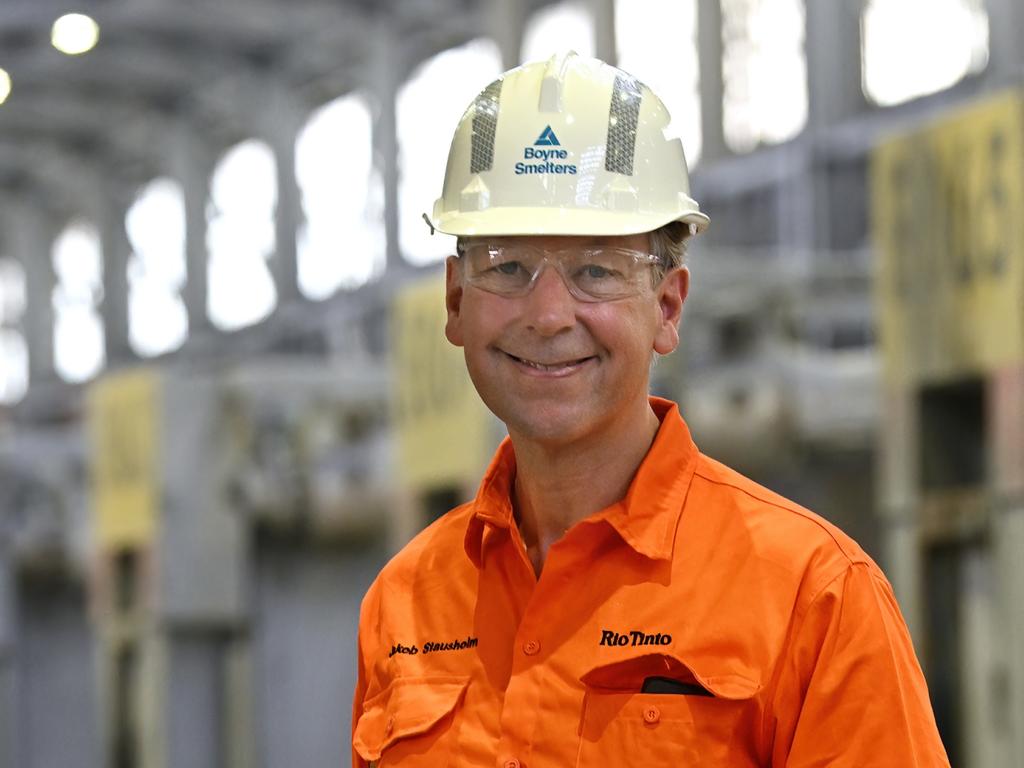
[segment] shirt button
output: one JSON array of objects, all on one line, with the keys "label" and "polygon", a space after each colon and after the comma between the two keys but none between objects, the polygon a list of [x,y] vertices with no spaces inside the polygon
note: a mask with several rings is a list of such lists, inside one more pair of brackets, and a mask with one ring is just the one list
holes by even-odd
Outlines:
[{"label": "shirt button", "polygon": [[660,721],[660,711],[657,707],[652,705],[645,708],[643,714],[644,720],[649,724],[654,724]]},{"label": "shirt button", "polygon": [[[540,643],[535,640],[529,640],[523,644],[523,652],[527,655],[531,656],[537,654],[540,649]],[[512,767],[506,766],[506,768],[510,768]]]},{"label": "shirt button", "polygon": [[505,761],[502,768],[520,768],[520,762],[516,759],[512,758]]}]

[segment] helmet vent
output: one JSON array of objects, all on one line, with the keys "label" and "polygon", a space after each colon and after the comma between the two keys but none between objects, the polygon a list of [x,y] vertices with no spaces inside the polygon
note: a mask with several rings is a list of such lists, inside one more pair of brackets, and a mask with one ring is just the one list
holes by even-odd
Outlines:
[{"label": "helmet vent", "polygon": [[475,174],[492,169],[493,165],[496,128],[499,109],[502,79],[498,79],[486,87],[477,97],[474,103],[474,113],[472,122],[470,173]]},{"label": "helmet vent", "polygon": [[634,156],[639,110],[642,97],[641,84],[635,78],[619,75],[615,79],[609,110],[605,167],[607,171],[633,176]]}]

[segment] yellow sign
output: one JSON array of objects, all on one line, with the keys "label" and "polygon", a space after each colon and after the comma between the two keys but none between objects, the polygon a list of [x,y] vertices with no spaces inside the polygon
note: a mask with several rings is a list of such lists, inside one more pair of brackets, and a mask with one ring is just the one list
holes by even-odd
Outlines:
[{"label": "yellow sign", "polygon": [[886,377],[904,383],[946,380],[979,373],[1024,361],[1024,102],[1018,93],[1009,93],[969,108],[913,134],[886,142],[875,150],[871,169],[872,228],[877,258],[876,289]]},{"label": "yellow sign", "polygon": [[93,385],[89,394],[89,416],[92,445],[93,488],[97,538],[100,546],[105,549],[144,544],[152,540],[157,524],[160,497],[159,462],[159,413],[160,403],[159,382],[155,373],[144,369],[104,376]]},{"label": "yellow sign", "polygon": [[397,297],[392,310],[392,345],[394,365],[394,406],[398,426],[399,464],[403,484],[416,488],[434,488],[445,485],[464,483],[479,475],[491,456],[488,432],[491,421],[469,378],[461,350],[448,342],[444,334],[446,319],[443,278],[431,277],[406,288]]}]

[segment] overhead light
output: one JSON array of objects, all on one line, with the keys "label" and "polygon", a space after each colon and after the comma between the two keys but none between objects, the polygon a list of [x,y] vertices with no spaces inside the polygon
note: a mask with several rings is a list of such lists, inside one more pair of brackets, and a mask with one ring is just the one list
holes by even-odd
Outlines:
[{"label": "overhead light", "polygon": [[83,14],[71,13],[60,17],[53,24],[51,34],[51,42],[56,49],[68,55],[76,55],[84,53],[95,47],[99,37],[99,25],[91,18]]},{"label": "overhead light", "polygon": [[10,75],[0,67],[0,104],[4,103],[10,94],[12,85]]}]

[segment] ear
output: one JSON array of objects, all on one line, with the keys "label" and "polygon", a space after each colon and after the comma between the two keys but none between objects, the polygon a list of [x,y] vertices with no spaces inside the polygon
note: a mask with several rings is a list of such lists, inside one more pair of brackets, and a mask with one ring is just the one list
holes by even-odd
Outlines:
[{"label": "ear", "polygon": [[679,326],[684,302],[688,294],[690,274],[687,267],[683,266],[669,271],[663,279],[657,290],[658,306],[658,323],[653,346],[655,352],[666,356],[677,348],[679,341]]},{"label": "ear", "polygon": [[462,271],[462,265],[456,257],[450,255],[446,261],[446,283],[445,298],[447,313],[447,320],[445,330],[445,334],[450,343],[460,347],[464,345],[461,321],[461,304],[464,289]]}]

